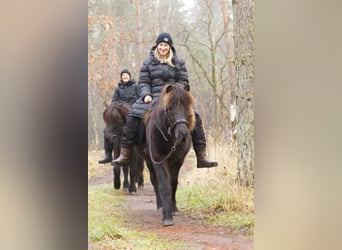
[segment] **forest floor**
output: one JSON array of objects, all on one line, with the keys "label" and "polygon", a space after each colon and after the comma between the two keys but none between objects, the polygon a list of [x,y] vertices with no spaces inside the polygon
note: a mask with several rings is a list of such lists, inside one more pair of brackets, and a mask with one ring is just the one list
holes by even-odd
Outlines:
[{"label": "forest floor", "polygon": [[[161,237],[167,241],[181,241],[187,243],[191,246],[191,249],[216,250],[254,250],[253,241],[244,236],[243,234],[235,231],[228,227],[205,224],[201,221],[182,211],[179,212],[177,216],[174,217],[174,225],[172,226],[165,227],[161,225],[161,212],[156,209],[155,195],[151,184],[145,180],[144,188],[138,190],[136,195],[130,195],[127,191],[124,197],[125,207],[128,208],[125,214],[126,217],[124,226],[130,229],[134,229],[143,232],[154,234]],[[112,182],[113,176],[112,168],[110,166],[107,171],[101,176],[95,177],[89,180],[88,184],[89,186],[102,184]]]}]

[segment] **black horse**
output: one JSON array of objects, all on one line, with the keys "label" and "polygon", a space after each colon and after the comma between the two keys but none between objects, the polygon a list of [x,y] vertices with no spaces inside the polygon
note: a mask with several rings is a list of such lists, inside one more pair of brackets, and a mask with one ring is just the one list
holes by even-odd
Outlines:
[{"label": "black horse", "polygon": [[[127,115],[129,111],[129,106],[122,102],[112,102],[105,110],[103,113],[103,119],[106,125],[105,132],[105,136],[108,141],[113,144],[114,154],[114,159],[119,158],[120,148],[120,139],[122,134],[123,128],[126,122]],[[144,164],[143,159],[136,154],[132,154],[129,166],[123,166],[124,177],[123,188],[128,190],[131,194],[136,194],[136,182],[139,188],[143,187],[144,183],[143,176],[143,172]],[[113,180],[115,189],[120,189],[121,184],[120,177],[121,167],[117,165],[114,165],[113,170],[114,178]],[[128,174],[130,177],[130,182],[128,179]]]},{"label": "black horse", "polygon": [[189,86],[179,86],[179,84],[167,84],[164,87],[159,98],[156,102],[151,110],[147,112],[145,117],[146,135],[146,146],[148,153],[144,156],[150,172],[150,177],[156,196],[157,204],[157,208],[162,210],[163,215],[162,222],[164,226],[169,226],[173,225],[173,215],[176,215],[178,211],[176,204],[175,196],[177,188],[179,171],[191,146],[191,133],[195,125],[195,117],[193,108],[194,104],[194,98],[189,92]]}]

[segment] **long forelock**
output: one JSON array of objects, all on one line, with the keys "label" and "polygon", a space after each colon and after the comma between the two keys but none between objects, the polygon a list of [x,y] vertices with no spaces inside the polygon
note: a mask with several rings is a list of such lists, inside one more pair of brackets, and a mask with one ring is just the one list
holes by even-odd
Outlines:
[{"label": "long forelock", "polygon": [[184,90],[179,87],[175,87],[171,92],[166,93],[165,88],[162,92],[160,98],[162,100],[162,108],[165,109],[176,106],[180,106],[182,105],[191,108],[194,106],[194,99],[190,93]]},{"label": "long forelock", "polygon": [[110,126],[112,123],[117,122],[115,119],[115,117],[119,115],[120,116],[119,118],[121,121],[121,117],[127,117],[127,116],[129,109],[128,105],[122,102],[113,102],[107,107],[103,114],[103,119],[106,125],[106,126]]},{"label": "long forelock", "polygon": [[179,87],[176,87],[171,91],[167,93],[166,92],[164,88],[159,99],[161,101],[160,108],[163,109],[170,109],[168,108],[173,107],[182,106],[187,107],[187,109],[186,113],[190,116],[189,119],[189,128],[192,132],[195,126],[195,122],[194,107],[195,102],[193,97],[189,92],[184,90]]},{"label": "long forelock", "polygon": [[194,107],[195,101],[193,96],[189,92],[185,90],[180,87],[176,87],[171,91],[166,93],[166,88],[163,89],[158,99],[151,110],[147,111],[144,117],[145,125],[153,115],[158,120],[160,116],[159,114],[163,112],[168,109],[182,105],[188,108],[186,112],[189,117],[186,118],[189,119],[189,130],[193,130],[195,126],[195,122]]}]

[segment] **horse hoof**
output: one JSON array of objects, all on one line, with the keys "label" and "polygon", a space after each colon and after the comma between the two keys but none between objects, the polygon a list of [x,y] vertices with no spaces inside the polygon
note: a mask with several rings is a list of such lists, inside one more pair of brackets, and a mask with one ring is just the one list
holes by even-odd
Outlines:
[{"label": "horse hoof", "polygon": [[130,194],[131,195],[136,195],[136,192],[135,191],[131,191]]},{"label": "horse hoof", "polygon": [[121,184],[120,177],[116,177],[115,175],[114,180],[114,188],[116,189],[120,189]]},{"label": "horse hoof", "polygon": [[118,183],[114,181],[114,188],[118,190],[119,188],[120,190],[120,182]]},{"label": "horse hoof", "polygon": [[163,226],[172,226],[173,224],[173,220],[171,219],[164,219],[163,222]]}]

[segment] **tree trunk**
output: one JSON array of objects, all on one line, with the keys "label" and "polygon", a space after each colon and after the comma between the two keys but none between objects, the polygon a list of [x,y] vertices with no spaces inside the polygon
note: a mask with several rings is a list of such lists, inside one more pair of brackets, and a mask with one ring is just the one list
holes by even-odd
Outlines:
[{"label": "tree trunk", "polygon": [[138,67],[140,67],[140,64],[142,64],[142,50],[143,52],[142,43],[143,43],[142,38],[142,30],[141,13],[141,2],[140,0],[136,0],[135,2],[136,12],[136,21],[137,31],[138,52],[138,56],[136,61],[137,61],[139,65]]},{"label": "tree trunk", "polygon": [[233,5],[234,17],[235,51],[235,65],[237,80],[237,95],[236,99],[237,117],[237,134],[238,164],[237,168],[238,172],[237,179],[242,186],[253,186],[254,182],[254,87],[253,83],[254,73],[254,15],[254,0],[239,0]]},{"label": "tree trunk", "polygon": [[222,9],[224,24],[225,36],[225,40],[227,52],[227,62],[229,74],[230,94],[229,106],[230,106],[229,114],[230,120],[229,124],[229,128],[231,143],[232,144],[234,143],[234,139],[236,123],[236,118],[234,110],[235,110],[236,100],[237,84],[236,79],[236,75],[234,63],[234,46],[233,31],[230,16],[229,18],[229,13],[231,13],[232,4],[232,0],[221,0]]},{"label": "tree trunk", "polygon": [[93,144],[95,149],[97,149],[99,144],[98,126],[98,122],[96,118],[96,110],[94,105],[95,103],[96,90],[95,83],[93,85],[89,86],[90,90],[90,94],[89,96],[90,100],[88,101],[89,105],[89,110],[91,118],[92,126],[93,130],[94,142],[91,144]]}]

